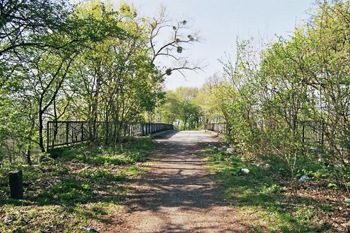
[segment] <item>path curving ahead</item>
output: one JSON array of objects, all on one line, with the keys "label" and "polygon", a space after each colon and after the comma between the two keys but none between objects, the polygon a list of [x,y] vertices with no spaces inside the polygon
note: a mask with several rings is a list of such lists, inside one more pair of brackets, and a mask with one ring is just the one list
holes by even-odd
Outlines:
[{"label": "path curving ahead", "polygon": [[123,224],[116,226],[113,232],[246,232],[235,215],[232,207],[221,201],[219,190],[215,186],[208,172],[205,167],[205,163],[199,153],[199,143],[214,142],[219,141],[210,134],[199,131],[176,131],[163,135],[154,141],[159,144],[158,150],[157,148],[150,157],[152,161],[151,170],[138,181],[134,191],[128,197],[128,210],[124,218]]}]

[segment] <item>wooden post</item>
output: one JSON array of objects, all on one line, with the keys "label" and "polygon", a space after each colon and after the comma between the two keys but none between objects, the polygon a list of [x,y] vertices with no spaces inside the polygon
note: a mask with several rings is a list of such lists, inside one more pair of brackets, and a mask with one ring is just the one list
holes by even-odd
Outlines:
[{"label": "wooden post", "polygon": [[9,172],[9,179],[11,195],[11,198],[18,199],[23,199],[23,185],[22,170],[14,170]]}]

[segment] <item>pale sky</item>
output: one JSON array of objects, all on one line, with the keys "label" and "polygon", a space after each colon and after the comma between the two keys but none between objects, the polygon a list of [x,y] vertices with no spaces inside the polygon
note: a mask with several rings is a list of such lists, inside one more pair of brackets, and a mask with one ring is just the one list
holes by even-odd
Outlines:
[{"label": "pale sky", "polygon": [[[266,41],[271,41],[276,38],[276,35],[288,38],[299,23],[304,22],[310,18],[309,11],[312,8],[316,8],[314,4],[315,0],[123,0],[127,3],[133,3],[141,16],[152,16],[156,15],[162,5],[166,7],[170,17],[181,20],[186,19],[191,25],[193,29],[199,30],[202,38],[201,42],[194,45],[190,52],[190,59],[195,60],[204,60],[203,64],[208,64],[203,72],[193,73],[195,72],[186,72],[186,81],[180,74],[174,74],[167,77],[166,84],[167,89],[173,90],[180,86],[194,86],[199,87],[203,84],[205,79],[217,72],[222,73],[222,66],[218,60],[226,57],[225,52],[234,56],[234,52],[237,36],[240,40],[252,37]],[[109,0],[118,5],[119,0]]]}]

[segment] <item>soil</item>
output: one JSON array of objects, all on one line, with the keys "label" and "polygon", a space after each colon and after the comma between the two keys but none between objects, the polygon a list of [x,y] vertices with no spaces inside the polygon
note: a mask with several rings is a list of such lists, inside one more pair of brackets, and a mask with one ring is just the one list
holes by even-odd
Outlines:
[{"label": "soil", "polygon": [[207,170],[203,158],[200,153],[199,146],[202,143],[211,143],[218,142],[219,139],[210,134],[199,131],[174,131],[174,132],[162,135],[154,140],[159,146],[150,157],[151,162],[148,166],[151,168],[148,173],[137,179],[131,180],[135,185],[135,189],[127,196],[126,211],[121,222],[112,229],[108,232],[247,232],[245,226],[240,225],[233,208],[220,197],[220,190],[216,187]]}]

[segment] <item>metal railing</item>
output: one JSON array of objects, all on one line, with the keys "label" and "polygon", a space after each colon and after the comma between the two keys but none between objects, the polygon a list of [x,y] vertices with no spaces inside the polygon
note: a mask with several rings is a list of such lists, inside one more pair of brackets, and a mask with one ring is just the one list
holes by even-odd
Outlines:
[{"label": "metal railing", "polygon": [[209,123],[211,124],[207,124],[202,127],[205,130],[216,131],[214,132],[225,133],[226,131],[226,124],[224,123]]},{"label": "metal railing", "polygon": [[173,130],[174,126],[170,124],[156,123],[134,123],[125,125],[119,128],[114,124],[110,122],[96,122],[92,123],[87,121],[48,121],[46,130],[47,136],[47,151],[55,148],[56,147],[69,146],[78,143],[88,141],[99,140],[103,140],[111,136],[117,132],[121,135],[138,136],[143,136],[166,130]]},{"label": "metal railing", "polygon": [[[317,151],[322,149],[325,147],[326,141],[324,134],[324,126],[323,122],[319,121],[301,121],[297,123],[300,131],[301,129],[301,142],[305,145],[313,150],[317,150]],[[204,125],[203,125],[202,129],[207,130],[213,131],[221,133],[225,133],[226,131],[226,124],[224,123],[212,123]]]},{"label": "metal railing", "polygon": [[145,124],[141,124],[141,132],[140,130],[141,136],[144,136],[150,134],[167,130],[174,130],[174,126],[172,124],[154,123],[149,123]]}]

